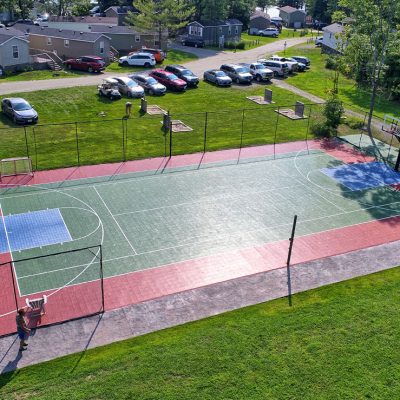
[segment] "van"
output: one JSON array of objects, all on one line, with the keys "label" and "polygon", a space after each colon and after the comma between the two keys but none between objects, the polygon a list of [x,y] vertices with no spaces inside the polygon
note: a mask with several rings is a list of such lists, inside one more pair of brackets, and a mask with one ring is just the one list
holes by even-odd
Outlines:
[{"label": "van", "polygon": [[267,68],[273,71],[274,75],[274,77],[285,77],[288,75],[289,71],[288,65],[286,63],[278,61],[262,59],[261,59],[257,62],[261,63]]}]

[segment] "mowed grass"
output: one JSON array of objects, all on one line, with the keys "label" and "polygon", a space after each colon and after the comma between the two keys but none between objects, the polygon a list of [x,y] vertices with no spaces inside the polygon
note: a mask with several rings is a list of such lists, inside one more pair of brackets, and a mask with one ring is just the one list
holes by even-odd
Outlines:
[{"label": "mowed grass", "polygon": [[[308,45],[302,44],[300,45],[288,48],[285,52],[280,52],[280,55],[292,56],[295,55],[303,55],[307,57],[311,60],[311,69],[304,73],[300,73],[290,78],[288,83],[308,92],[325,99],[328,97],[328,91],[333,88],[333,81],[334,71],[325,68],[325,63],[327,55],[321,54],[321,49],[312,44]],[[339,96],[346,105],[347,108],[352,108],[357,111],[369,111],[370,95],[369,91],[360,89],[357,85],[355,81],[340,74],[339,85]],[[395,116],[400,116],[400,102],[387,100],[384,95],[380,95],[377,100],[374,113],[378,116],[383,118],[385,114],[391,114]]]},{"label": "mowed grass", "polygon": [[[36,169],[44,169],[80,165],[169,155],[170,136],[162,128],[162,116],[143,115],[140,111],[140,99],[132,99],[132,114],[130,119],[123,123],[126,99],[111,101],[98,96],[96,87],[77,87],[65,89],[61,89],[15,94],[25,98],[37,108],[40,118],[40,125],[15,128],[9,119],[0,116],[0,138],[4,145],[0,147],[0,158],[27,155],[27,149]],[[155,104],[170,112],[172,118],[181,120],[192,128],[191,132],[177,134],[173,135],[173,154],[192,153],[204,150],[204,141],[206,136],[206,150],[212,150],[278,142],[285,142],[305,139],[308,134],[310,123],[319,118],[320,113],[317,106],[313,108],[311,122],[306,119],[293,121],[277,114],[274,110],[279,106],[292,106],[295,100],[290,92],[276,87],[256,84],[246,87],[219,88],[202,81],[197,89],[191,89],[184,93],[170,92],[161,97],[147,97],[149,105]],[[265,87],[272,87],[275,104],[271,106],[258,105],[245,98],[250,95],[263,95]],[[306,116],[311,111],[307,107]],[[308,101],[297,97],[296,100]]]},{"label": "mowed grass", "polygon": [[298,294],[293,297],[293,307],[289,307],[285,298],[243,309],[77,354],[61,358],[0,376],[0,398],[9,400],[30,398],[35,399],[112,399],[169,400],[184,399],[199,400],[230,399],[234,400],[295,399],[309,400],[328,399],[398,399],[400,394],[399,306],[400,298],[400,267],[390,270]]}]

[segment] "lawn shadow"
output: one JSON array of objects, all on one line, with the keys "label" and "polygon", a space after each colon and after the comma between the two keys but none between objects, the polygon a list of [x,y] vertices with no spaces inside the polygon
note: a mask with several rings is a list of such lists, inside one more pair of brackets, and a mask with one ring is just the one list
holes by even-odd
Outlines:
[{"label": "lawn shadow", "polygon": [[[1,388],[5,386],[14,378],[17,373],[18,375],[17,367],[19,362],[22,358],[22,353],[23,352],[19,351],[18,352],[13,360],[8,362],[1,371],[0,374],[0,390],[1,392]],[[3,361],[9,353],[12,348],[15,347],[15,344],[19,336],[15,336],[15,338],[3,356],[0,360],[0,363],[4,362]]]}]

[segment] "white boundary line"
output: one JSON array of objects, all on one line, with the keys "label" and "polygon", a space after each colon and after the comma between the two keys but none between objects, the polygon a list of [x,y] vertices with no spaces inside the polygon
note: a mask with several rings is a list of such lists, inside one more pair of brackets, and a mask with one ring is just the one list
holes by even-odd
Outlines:
[{"label": "white boundary line", "polygon": [[70,239],[69,241],[72,241],[73,239],[66,224],[64,219],[61,213],[61,212],[60,208],[57,208],[57,210],[62,221],[64,225],[66,232],[67,232]]},{"label": "white boundary line", "polygon": [[134,253],[134,255],[135,255],[139,254],[137,252],[127,237],[125,233],[117,221],[114,216],[111,212],[109,208],[95,186],[93,186],[93,188],[104,205],[111,216],[118,227],[129,245]]}]

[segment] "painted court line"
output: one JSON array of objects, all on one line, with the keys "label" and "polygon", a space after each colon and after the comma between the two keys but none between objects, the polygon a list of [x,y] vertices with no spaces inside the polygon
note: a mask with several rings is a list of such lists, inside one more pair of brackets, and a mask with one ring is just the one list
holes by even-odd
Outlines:
[{"label": "painted court line", "polygon": [[65,230],[68,234],[70,241],[73,241],[73,239],[66,224],[62,214],[59,207],[58,209],[57,207],[57,210],[59,214],[60,218],[62,221],[64,225],[65,229]]},{"label": "painted court line", "polygon": [[127,237],[125,233],[117,221],[114,216],[111,212],[109,208],[103,199],[95,186],[93,186],[93,188],[104,205],[111,216],[118,227],[129,245],[134,253],[135,256],[137,253],[135,249]]}]

